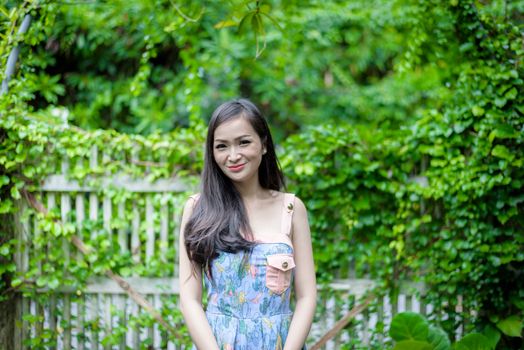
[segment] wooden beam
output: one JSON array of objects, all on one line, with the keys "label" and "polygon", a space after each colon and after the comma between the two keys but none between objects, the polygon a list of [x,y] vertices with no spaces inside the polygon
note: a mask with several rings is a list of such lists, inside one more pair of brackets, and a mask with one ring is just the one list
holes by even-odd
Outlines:
[{"label": "wooden beam", "polygon": [[[179,294],[179,279],[175,277],[126,277],[126,281],[138,292],[142,294],[159,294],[175,295]],[[346,291],[350,294],[359,297],[372,290],[376,283],[373,279],[344,279],[342,280],[336,280],[332,283],[325,285],[318,285],[316,290]],[[125,291],[113,280],[107,277],[101,276],[91,277],[87,282],[86,287],[82,292],[86,294],[125,294]],[[400,294],[410,294],[416,291],[423,293],[425,289],[423,283],[404,282],[400,282]],[[55,291],[63,293],[76,293],[77,291],[71,287],[58,287]],[[39,288],[37,292],[47,292],[49,288]],[[25,284],[34,284],[34,281],[26,280]]]},{"label": "wooden beam", "polygon": [[[165,327],[176,339],[181,337],[177,330],[171,326],[153,306],[139,293],[133,289],[129,283],[109,269],[104,272],[108,277],[115,281],[126,294],[151,315],[154,319]],[[24,189],[22,192],[24,196],[33,208],[39,212],[47,216],[47,210],[42,203],[38,201],[34,195]],[[91,253],[88,248],[78,236],[73,235],[71,239],[72,243],[76,246],[81,253],[87,256]]]},{"label": "wooden beam", "polygon": [[109,178],[105,177],[95,186],[85,185],[96,179],[88,176],[81,185],[77,180],[70,180],[64,175],[50,175],[42,182],[41,191],[52,192],[97,192],[97,189],[102,188],[114,187],[124,189],[130,192],[182,192],[188,190],[188,185],[176,178],[170,179],[159,179],[154,182],[150,182],[140,179],[134,179],[128,176],[122,175],[116,175]]},{"label": "wooden beam", "polygon": [[323,346],[331,339],[337,335],[348,323],[360,313],[367,308],[368,305],[375,299],[375,295],[369,295],[362,303],[356,306],[351,310],[341,319],[327,332],[325,334],[319,341],[312,346],[311,350],[319,350]]},{"label": "wooden beam", "polygon": [[[126,277],[125,280],[135,291],[141,294],[159,294],[175,295],[179,294],[179,279],[171,277],[164,278],[144,277]],[[118,282],[108,277],[100,276],[93,277],[88,280],[85,288],[81,292],[85,294],[126,294],[126,290],[122,289]],[[56,288],[55,291],[61,293],[75,293],[78,291],[72,287],[65,286]],[[45,288],[38,288],[37,292],[46,292],[50,289],[43,287]],[[31,283],[31,281],[24,281],[27,282]]]}]

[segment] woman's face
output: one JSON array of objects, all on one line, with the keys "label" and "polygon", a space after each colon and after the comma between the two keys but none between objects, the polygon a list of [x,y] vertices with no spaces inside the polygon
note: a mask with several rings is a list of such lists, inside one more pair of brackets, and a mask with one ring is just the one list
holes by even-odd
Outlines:
[{"label": "woman's face", "polygon": [[214,159],[224,174],[234,182],[243,183],[254,181],[258,182],[258,169],[261,163],[263,155],[266,151],[259,136],[246,118],[241,117],[237,117],[218,126],[214,131],[213,150]]}]

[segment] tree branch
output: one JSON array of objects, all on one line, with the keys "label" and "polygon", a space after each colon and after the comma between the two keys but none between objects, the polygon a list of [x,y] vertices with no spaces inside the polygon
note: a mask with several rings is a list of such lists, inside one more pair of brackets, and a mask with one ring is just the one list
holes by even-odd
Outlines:
[{"label": "tree branch", "polygon": [[197,22],[200,18],[201,17],[204,10],[201,11],[201,12],[196,19],[191,18],[184,14],[180,9],[175,3],[173,0],[170,1],[170,2],[175,9],[179,15],[187,21],[193,22]]},{"label": "tree branch", "polygon": [[354,318],[364,310],[365,310],[370,303],[377,297],[373,294],[371,294],[360,304],[356,306],[351,310],[341,319],[316,343],[312,346],[311,350],[318,350],[326,344],[329,340],[335,336]]},{"label": "tree branch", "polygon": [[[6,66],[5,77],[2,83],[0,90],[0,96],[8,92],[8,84],[11,77],[14,73],[16,64],[18,57],[20,49],[19,45],[16,45],[12,50],[8,58]],[[26,14],[18,31],[17,35],[22,35],[26,33],[29,27],[31,20],[31,14]]]},{"label": "tree branch", "polygon": [[[105,273],[108,277],[115,281],[134,301],[144,309],[156,320],[166,328],[175,338],[180,339],[181,337],[175,329],[164,320],[159,312],[139,293],[133,289],[129,283],[125,281],[122,277],[112,271],[109,268]],[[33,194],[23,189],[21,192],[32,207],[39,212],[46,215],[48,212],[44,205],[39,201],[36,198]],[[77,236],[73,235],[71,239],[73,244],[83,255],[87,256],[90,254],[90,250],[85,245],[83,241]],[[61,222],[58,219],[57,222]]]}]

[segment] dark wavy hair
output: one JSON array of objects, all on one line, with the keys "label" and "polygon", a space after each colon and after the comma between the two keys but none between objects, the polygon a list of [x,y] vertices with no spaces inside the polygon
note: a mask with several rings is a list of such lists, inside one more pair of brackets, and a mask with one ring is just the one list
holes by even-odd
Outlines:
[{"label": "dark wavy hair", "polygon": [[251,125],[260,138],[266,150],[258,170],[260,185],[264,188],[278,191],[285,186],[284,178],[277,159],[273,142],[267,122],[257,107],[247,99],[238,99],[223,103],[213,113],[209,123],[206,142],[204,167],[201,182],[201,192],[186,226],[184,232],[186,249],[191,260],[211,273],[211,264],[220,252],[236,253],[241,251],[250,252],[253,246],[251,228],[247,219],[246,210],[239,193],[231,181],[222,171],[214,160],[213,147],[215,130],[222,124],[236,118],[245,118]]}]

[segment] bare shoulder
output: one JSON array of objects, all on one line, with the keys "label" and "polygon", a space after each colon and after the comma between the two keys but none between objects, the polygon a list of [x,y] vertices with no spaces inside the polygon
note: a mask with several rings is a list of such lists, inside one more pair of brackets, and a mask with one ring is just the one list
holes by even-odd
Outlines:
[{"label": "bare shoulder", "polygon": [[305,205],[303,201],[297,196],[295,196],[294,204],[295,210],[295,215],[299,215],[303,214],[307,215],[307,210]]},{"label": "bare shoulder", "polygon": [[298,225],[306,223],[307,225],[308,218],[307,211],[306,207],[304,203],[299,197],[295,196],[294,204],[293,223],[294,225]]},{"label": "bare shoulder", "polygon": [[292,219],[292,231],[293,243],[296,248],[299,249],[299,246],[310,245],[310,228],[309,226],[307,210],[305,205],[301,199],[295,196],[294,207]]},{"label": "bare shoulder", "polygon": [[197,202],[200,195],[200,194],[196,193],[198,194],[194,194],[188,197],[184,206],[183,213],[183,217],[189,217],[193,211],[194,208]]}]

